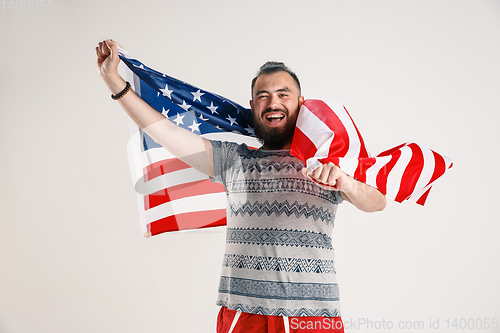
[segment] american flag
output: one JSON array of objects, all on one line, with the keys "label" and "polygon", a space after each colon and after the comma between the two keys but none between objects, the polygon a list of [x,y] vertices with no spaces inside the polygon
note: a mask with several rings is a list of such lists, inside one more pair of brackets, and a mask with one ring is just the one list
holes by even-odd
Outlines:
[{"label": "american flag", "polygon": [[371,157],[366,147],[359,131],[347,110],[342,104],[334,103],[328,103],[318,100],[306,100],[300,111],[291,148],[291,154],[302,160],[310,171],[327,162],[332,162],[345,172],[355,178],[378,189],[384,194],[398,202],[406,200],[414,201],[418,204],[423,205],[434,182],[446,172],[453,164],[450,159],[416,143],[405,143],[381,153],[375,157]]},{"label": "american flag", "polygon": [[[208,177],[178,159],[154,141],[143,131],[134,124],[132,128],[132,136],[128,143],[129,163],[138,198],[140,218],[144,234],[147,237],[166,232],[222,226],[226,224],[226,195],[224,187],[220,184],[211,182]],[[259,147],[260,145],[254,135],[251,111],[227,99],[161,73],[147,67],[124,50],[118,47],[120,58],[126,65],[126,77],[136,93],[152,107],[179,126],[209,139],[246,143],[249,147]]]},{"label": "american flag", "polygon": [[[375,157],[371,157],[357,128],[349,114],[342,104],[333,103],[327,104],[318,100],[306,100],[300,111],[290,152],[305,163],[310,171],[325,162],[333,162],[349,175],[378,189],[398,203],[408,199],[423,205],[434,181],[453,165],[451,160],[415,143],[406,143],[386,151]],[[213,183],[204,175],[178,159],[154,141],[133,123],[131,138],[128,143],[129,162],[138,199],[140,218],[144,233],[147,237],[166,232],[214,227],[226,225],[226,192],[221,184]],[[124,50],[118,47],[120,57],[127,67],[126,76],[135,92],[151,106],[179,126],[209,139],[239,142],[256,148],[261,145],[255,138],[250,110],[223,97],[198,88],[147,67]]]}]

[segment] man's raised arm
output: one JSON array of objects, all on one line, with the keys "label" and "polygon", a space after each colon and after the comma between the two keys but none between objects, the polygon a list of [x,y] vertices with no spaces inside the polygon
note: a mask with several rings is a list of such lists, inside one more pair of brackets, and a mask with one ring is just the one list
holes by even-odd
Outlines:
[{"label": "man's raised arm", "polygon": [[[189,131],[177,126],[153,108],[132,91],[129,91],[122,97],[118,99],[119,105],[125,110],[132,120],[158,143],[164,147],[171,153],[194,168],[207,175],[213,176],[212,155],[212,147],[211,142]],[[116,95],[123,91],[126,86],[125,80],[118,74],[117,69],[120,60],[116,48],[118,44],[111,40],[100,42],[96,48],[98,70],[100,75],[113,95]]]}]

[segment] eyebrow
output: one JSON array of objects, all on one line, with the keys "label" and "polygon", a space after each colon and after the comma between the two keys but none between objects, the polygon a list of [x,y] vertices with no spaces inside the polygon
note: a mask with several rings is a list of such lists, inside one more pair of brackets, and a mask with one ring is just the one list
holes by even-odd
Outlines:
[{"label": "eyebrow", "polygon": [[[276,90],[276,92],[291,92],[291,90],[289,88],[285,87],[283,88],[279,88],[281,89]],[[256,92],[256,96],[260,95],[258,94],[268,93],[269,93],[269,92],[265,90],[261,90]]]}]

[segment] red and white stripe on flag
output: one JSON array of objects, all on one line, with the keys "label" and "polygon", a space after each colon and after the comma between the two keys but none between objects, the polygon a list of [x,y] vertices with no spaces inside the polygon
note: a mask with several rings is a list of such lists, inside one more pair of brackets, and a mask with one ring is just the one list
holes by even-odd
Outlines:
[{"label": "red and white stripe on flag", "polygon": [[[138,201],[139,215],[144,234],[148,237],[167,232],[226,226],[226,194],[224,186],[218,183],[212,183],[207,175],[200,172],[178,159],[164,148],[153,148],[146,151],[141,151],[142,132],[135,124],[131,123],[131,127],[134,132],[128,143],[129,163]],[[245,143],[252,147],[260,145],[255,138],[246,137],[233,133],[212,133],[204,136],[209,139]]]},{"label": "red and white stripe on flag", "polygon": [[291,154],[302,160],[310,172],[324,163],[332,162],[354,178],[378,189],[384,194],[398,202],[406,200],[412,200],[423,206],[434,181],[444,174],[453,165],[450,159],[422,146],[415,143],[406,143],[383,152],[375,157],[371,157],[366,148],[362,137],[354,122],[344,106],[338,103],[328,103],[318,100],[306,100],[301,108],[291,148]]},{"label": "red and white stripe on flag", "polygon": [[153,236],[165,232],[206,228],[226,225],[226,203],[224,187],[220,184],[211,182],[208,177],[173,156],[163,148],[155,148],[138,154],[138,150],[130,151],[137,165],[142,168],[142,176],[135,182],[135,189],[138,195],[141,221],[146,230],[146,236]]}]

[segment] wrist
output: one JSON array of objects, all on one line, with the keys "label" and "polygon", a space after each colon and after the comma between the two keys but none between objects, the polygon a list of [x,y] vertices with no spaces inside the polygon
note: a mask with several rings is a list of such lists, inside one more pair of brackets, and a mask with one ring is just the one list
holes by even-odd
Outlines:
[{"label": "wrist", "polygon": [[340,178],[338,179],[337,184],[337,189],[345,193],[356,191],[358,190],[359,182],[351,176],[347,174],[345,174]]},{"label": "wrist", "polygon": [[101,75],[104,81],[108,87],[111,93],[114,95],[120,92],[125,88],[126,84],[125,80],[117,73],[111,74],[110,72],[109,74],[105,74]]},{"label": "wrist", "polygon": [[101,69],[100,74],[101,78],[106,82],[118,81],[117,80],[121,77],[116,70],[114,71],[102,71]]}]

